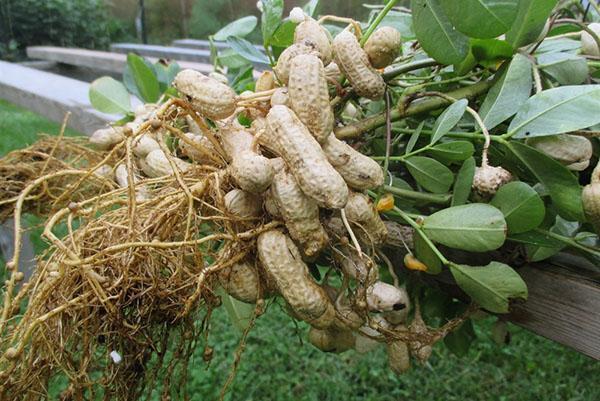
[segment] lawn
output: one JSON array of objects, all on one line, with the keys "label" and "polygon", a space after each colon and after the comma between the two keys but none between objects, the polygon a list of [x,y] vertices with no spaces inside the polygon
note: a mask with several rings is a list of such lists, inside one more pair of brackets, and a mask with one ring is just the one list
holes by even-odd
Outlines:
[{"label": "lawn", "polygon": [[[404,376],[397,377],[387,367],[385,351],[382,347],[364,356],[352,351],[340,355],[324,354],[301,340],[305,335],[307,327],[303,324],[295,325],[275,303],[257,322],[256,326],[250,334],[238,373],[226,399],[267,401],[274,400],[417,400],[545,400],[600,400],[600,363],[567,348],[511,325],[512,342],[507,346],[499,346],[491,340],[491,330],[495,317],[490,317],[474,322],[478,338],[464,356],[458,357],[449,352],[442,344],[436,346],[429,362],[424,366],[416,366]],[[188,390],[192,400],[216,400],[230,370],[240,333],[231,323],[223,307],[214,314],[209,340],[214,349],[214,357],[209,368],[202,360],[202,347],[199,347],[192,361]],[[0,100],[0,155],[34,141],[38,132],[57,133],[60,126]]]}]

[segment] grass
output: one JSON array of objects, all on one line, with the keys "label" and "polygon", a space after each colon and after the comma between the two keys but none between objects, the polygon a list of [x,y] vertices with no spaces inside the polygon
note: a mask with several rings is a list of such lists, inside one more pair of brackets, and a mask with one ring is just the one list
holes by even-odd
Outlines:
[{"label": "grass", "polygon": [[[38,133],[54,134],[58,134],[60,130],[60,124],[48,121],[47,119],[20,107],[11,104],[5,101],[0,99],[0,157],[13,150],[25,147],[33,143],[38,137]],[[67,129],[66,135],[77,135],[77,132]]]},{"label": "grass", "polygon": [[[412,401],[429,400],[486,400],[518,401],[525,400],[564,400],[577,401],[600,400],[600,363],[567,348],[514,326],[510,326],[512,341],[510,345],[500,346],[491,340],[491,329],[495,318],[488,318],[475,322],[475,331],[478,337],[466,354],[459,358],[448,351],[443,344],[437,345],[429,362],[424,366],[416,366],[404,376],[397,377],[388,369],[384,347],[363,356],[352,351],[339,355],[321,353],[309,344],[300,342],[307,330],[306,324],[296,326],[277,305],[272,305],[250,334],[240,367],[226,399],[238,401],[321,400],[368,400],[387,401],[408,399]],[[231,324],[223,307],[215,312],[209,338],[210,345],[214,347],[214,357],[209,367],[202,359],[202,347],[198,347],[191,364],[190,378],[187,388],[192,400],[216,400],[230,370],[241,332]],[[37,132],[57,133],[60,126],[0,100],[0,155],[33,142]]]}]

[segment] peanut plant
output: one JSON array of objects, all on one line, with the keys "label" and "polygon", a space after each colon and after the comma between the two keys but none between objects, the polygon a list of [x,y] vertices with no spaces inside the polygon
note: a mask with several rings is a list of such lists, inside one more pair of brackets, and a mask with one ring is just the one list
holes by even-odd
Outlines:
[{"label": "peanut plant", "polygon": [[[391,370],[399,375],[430,357],[433,345],[454,333],[447,346],[463,349],[470,340],[470,319],[476,311],[498,314],[510,312],[511,303],[527,299],[527,287],[517,271],[523,264],[547,259],[560,252],[580,254],[597,264],[600,254],[597,232],[600,210],[596,141],[600,103],[598,50],[597,9],[584,12],[572,2],[545,0],[455,0],[412,0],[410,10],[397,6],[394,0],[374,9],[367,23],[331,15],[317,16],[315,0],[283,17],[283,0],[261,0],[260,5],[264,53],[243,38],[256,28],[257,20],[249,16],[229,24],[210,38],[230,44],[229,50],[211,49],[215,72],[208,75],[170,65],[153,65],[131,54],[124,84],[105,77],[93,83],[89,98],[101,111],[122,113],[123,119],[91,135],[88,148],[69,138],[49,139],[3,158],[5,189],[1,194],[2,216],[14,215],[17,234],[23,211],[35,211],[47,219],[43,234],[52,246],[39,260],[34,276],[17,288],[23,276],[17,271],[19,252],[9,264],[0,329],[0,394],[18,399],[43,398],[48,380],[62,373],[70,379],[64,397],[135,400],[160,382],[164,400],[175,396],[184,387],[192,345],[203,344],[205,362],[211,362],[210,321],[212,311],[222,305],[245,314],[242,339],[223,396],[243,359],[244,341],[258,318],[278,303],[291,318],[308,323],[307,341],[324,352],[367,351],[384,344]],[[451,278],[462,291],[459,303],[438,288],[437,277]],[[132,111],[128,89],[147,103]],[[61,239],[52,229],[65,222],[69,233]]]}]

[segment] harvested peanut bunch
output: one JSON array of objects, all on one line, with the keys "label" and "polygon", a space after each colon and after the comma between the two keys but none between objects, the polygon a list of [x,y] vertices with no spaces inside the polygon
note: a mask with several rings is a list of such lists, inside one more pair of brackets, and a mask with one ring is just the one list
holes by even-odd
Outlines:
[{"label": "harvested peanut bunch", "polygon": [[[123,118],[83,139],[64,136],[46,138],[0,159],[0,217],[15,217],[15,256],[7,261],[0,322],[0,400],[49,398],[47,384],[68,377],[63,399],[105,398],[132,401],[144,396],[144,389],[160,379],[161,399],[169,399],[183,383],[195,344],[202,344],[204,361],[209,362],[217,350],[211,319],[216,308],[225,307],[243,333],[222,398],[237,369],[247,340],[257,320],[275,306],[297,322],[311,346],[325,352],[369,352],[378,346],[386,350],[390,370],[398,375],[428,360],[435,344],[464,323],[479,308],[494,314],[509,312],[514,300],[527,298],[526,284],[508,264],[542,258],[549,253],[548,238],[598,261],[600,254],[595,243],[600,225],[600,167],[590,168],[599,156],[595,144],[600,117],[564,118],[564,109],[598,106],[593,85],[561,87],[560,79],[594,82],[596,76],[563,75],[542,62],[558,41],[520,44],[521,51],[489,59],[473,45],[477,65],[467,72],[469,47],[437,52],[423,36],[422,9],[412,11],[417,40],[390,26],[397,20],[384,18],[395,2],[374,12],[370,25],[334,15],[314,16],[314,7],[294,8],[288,18],[270,27],[263,25],[265,50],[246,46],[245,38],[229,36],[227,53],[215,39],[235,31],[230,27],[211,38],[212,73],[155,66],[160,94],[137,91],[148,103],[133,109],[122,103]],[[39,258],[31,278],[20,270],[23,213],[33,213],[45,219],[43,235],[50,248]],[[461,314],[428,321],[441,298]],[[263,22],[274,18],[274,2],[261,1]],[[457,293],[471,297],[470,307],[454,308]],[[585,51],[595,55],[587,35],[570,32],[566,36],[581,35]],[[525,84],[532,83],[512,97],[515,82]],[[443,295],[452,284],[462,288]],[[456,38],[468,34],[457,26]],[[444,286],[436,285],[442,270]],[[565,223],[574,234],[565,234]]]}]

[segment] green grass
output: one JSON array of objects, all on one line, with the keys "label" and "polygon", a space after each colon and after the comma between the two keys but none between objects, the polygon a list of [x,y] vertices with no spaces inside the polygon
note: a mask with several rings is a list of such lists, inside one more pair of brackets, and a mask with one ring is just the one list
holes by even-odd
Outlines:
[{"label": "green grass", "polygon": [[[306,325],[300,323],[299,330],[277,305],[273,305],[258,321],[248,340],[236,378],[227,396],[227,400],[259,401],[310,400],[375,400],[379,401],[396,400],[461,400],[545,401],[562,400],[600,400],[600,363],[567,348],[512,325],[512,343],[507,346],[498,346],[491,339],[492,318],[475,322],[475,330],[478,336],[466,355],[460,358],[452,354],[441,344],[437,345],[429,362],[424,366],[416,366],[404,376],[397,377],[388,369],[385,351],[382,347],[369,354],[361,355],[353,351],[338,355],[321,353],[309,344],[299,342],[306,334]],[[202,346],[198,349],[192,360],[188,390],[192,400],[216,400],[230,370],[240,333],[230,322],[223,307],[215,312],[209,338],[210,345],[214,347],[214,358],[208,368],[202,359]],[[56,134],[60,126],[0,100],[0,155],[33,142],[37,132]]]},{"label": "green grass", "polygon": [[[55,135],[59,133],[61,124],[51,122],[44,118],[23,108],[11,104],[5,101],[0,99],[0,157],[13,150],[25,147],[33,143],[38,137],[38,133],[43,133]],[[77,135],[77,132],[67,129],[66,135]]]}]

